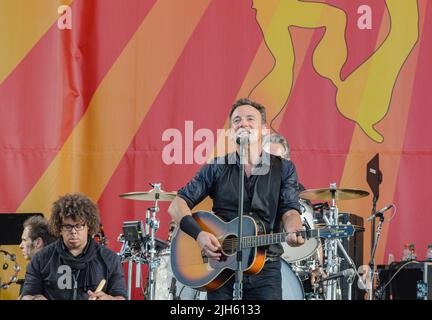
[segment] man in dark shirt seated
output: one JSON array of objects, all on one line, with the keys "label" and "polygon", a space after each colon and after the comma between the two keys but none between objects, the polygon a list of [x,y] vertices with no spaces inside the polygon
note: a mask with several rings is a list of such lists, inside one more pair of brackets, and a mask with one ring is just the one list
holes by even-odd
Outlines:
[{"label": "man in dark shirt seated", "polygon": [[[245,165],[244,214],[249,215],[264,225],[266,233],[275,233],[280,232],[280,224],[289,233],[285,240],[290,246],[297,246],[304,243],[304,239],[295,233],[303,229],[300,215],[301,211],[298,196],[297,174],[294,165],[291,161],[274,156],[262,151],[262,137],[266,129],[266,121],[265,108],[258,103],[245,99],[240,99],[233,106],[229,115],[231,135],[234,141],[245,136],[248,137],[247,158]],[[239,149],[237,144],[237,151],[220,158],[216,158],[209,164],[204,165],[192,180],[178,192],[168,211],[175,222],[179,224],[180,229],[195,239],[202,250],[209,258],[219,260],[221,256],[220,250],[221,246],[218,240],[212,233],[203,231],[196,221],[191,217],[191,210],[208,195],[213,199],[213,212],[219,217],[226,221],[230,221],[238,217],[238,184],[240,172]],[[282,298],[281,275],[281,264],[279,257],[283,251],[282,245],[270,245],[267,249],[267,257],[264,267],[259,273],[252,275],[245,274],[243,278],[243,299],[262,299],[277,300]],[[235,279],[231,277],[225,284],[216,290],[208,291],[207,296],[209,300],[229,300],[233,298],[233,287]]]},{"label": "man in dark shirt seated", "polygon": [[[81,194],[67,194],[54,203],[49,223],[52,235],[59,236],[58,240],[40,250],[32,259],[27,269],[25,281],[21,300],[124,300],[127,296],[124,275],[118,255],[107,247],[97,244],[91,237],[99,229],[99,213],[95,204],[87,197]],[[106,280],[105,285],[96,292],[95,291],[100,283],[105,283],[101,280]]]}]

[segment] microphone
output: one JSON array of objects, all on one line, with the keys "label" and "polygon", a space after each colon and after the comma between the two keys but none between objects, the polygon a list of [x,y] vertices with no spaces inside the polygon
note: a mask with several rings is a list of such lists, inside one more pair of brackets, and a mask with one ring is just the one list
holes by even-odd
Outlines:
[{"label": "microphone", "polygon": [[354,275],[355,274],[355,270],[351,268],[344,270],[333,275],[329,276],[326,278],[321,280],[321,282],[328,281],[343,277],[350,277]]},{"label": "microphone", "polygon": [[249,132],[245,129],[241,129],[237,132],[236,137],[236,143],[239,144],[249,144]]},{"label": "microphone", "polygon": [[383,208],[374,214],[367,218],[367,221],[369,221],[382,214],[386,211],[394,207],[394,205],[392,204],[389,205]]}]

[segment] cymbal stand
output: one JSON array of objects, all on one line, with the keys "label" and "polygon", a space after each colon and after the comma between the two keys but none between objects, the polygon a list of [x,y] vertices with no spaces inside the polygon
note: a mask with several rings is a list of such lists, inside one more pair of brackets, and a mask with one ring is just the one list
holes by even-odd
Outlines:
[{"label": "cymbal stand", "polygon": [[[329,276],[333,274],[338,274],[340,267],[341,259],[338,255],[337,239],[332,240],[325,240],[325,249],[327,260],[326,272]],[[339,214],[335,199],[336,187],[336,183],[330,183],[330,190],[332,194],[332,200],[329,214],[329,218],[325,217],[324,213],[323,215],[327,225],[338,225],[338,218]],[[325,294],[325,300],[337,300],[338,295],[337,286],[339,280],[336,279],[328,281]],[[340,292],[339,295],[340,298]]]},{"label": "cymbal stand", "polygon": [[147,251],[149,254],[148,265],[149,263],[149,288],[148,286],[149,293],[148,300],[154,300],[155,296],[155,272],[158,267],[160,263],[160,259],[156,254],[156,247],[155,234],[159,227],[159,222],[156,218],[156,214],[160,209],[156,206],[148,209],[151,213],[151,218],[149,222],[149,230],[150,234],[149,237],[149,241],[147,241]]},{"label": "cymbal stand", "polygon": [[375,266],[375,255],[378,243],[381,233],[382,229],[382,225],[384,222],[384,217],[383,213],[380,213],[376,216],[379,217],[379,221],[378,226],[376,232],[376,236],[373,247],[370,260],[369,271],[369,276],[370,280],[369,281],[368,300],[374,300],[374,294]]},{"label": "cymbal stand", "polygon": [[[355,272],[355,274],[354,275],[347,278],[348,286],[348,300],[352,300],[352,287],[354,280],[356,274],[361,281],[361,277],[354,262],[344,248],[340,239],[334,239],[340,251],[344,256],[346,260],[350,266]],[[323,214],[323,218],[327,225],[330,225],[329,219],[324,215]]]},{"label": "cymbal stand", "polygon": [[[158,203],[159,197],[159,193],[155,193],[155,206],[147,209],[146,216],[146,236],[149,241],[147,241],[147,252],[149,253],[149,257],[148,261],[149,265],[148,292],[148,300],[155,300],[155,272],[158,267],[160,263],[160,259],[156,254],[156,247],[155,234],[159,227],[159,222],[156,218],[156,215],[159,211]],[[152,184],[156,191],[161,191],[161,184]]]}]

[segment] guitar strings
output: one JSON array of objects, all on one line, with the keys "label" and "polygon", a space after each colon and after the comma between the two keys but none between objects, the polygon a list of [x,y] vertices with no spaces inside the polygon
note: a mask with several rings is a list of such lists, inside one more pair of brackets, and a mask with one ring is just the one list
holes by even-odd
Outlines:
[{"label": "guitar strings", "polygon": [[[238,238],[228,238],[230,239],[225,239],[222,244],[222,248],[226,251],[228,249],[232,249],[232,250],[237,246],[238,242]],[[251,241],[254,239],[258,240],[258,238],[272,237],[275,235],[271,234],[264,234],[266,235],[249,236],[243,237],[243,242]],[[305,230],[297,232],[282,233],[276,234],[276,237],[284,237],[288,235],[289,234],[295,233],[304,236],[311,232],[313,230]]]}]

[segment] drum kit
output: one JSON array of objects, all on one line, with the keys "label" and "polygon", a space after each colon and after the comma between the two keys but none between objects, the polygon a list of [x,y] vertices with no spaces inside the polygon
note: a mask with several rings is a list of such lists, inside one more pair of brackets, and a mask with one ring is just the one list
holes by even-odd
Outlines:
[{"label": "drum kit", "polygon": [[[166,242],[155,237],[160,221],[155,217],[159,211],[158,201],[171,201],[176,197],[176,192],[166,192],[162,190],[160,183],[154,183],[150,191],[125,193],[119,196],[124,199],[153,202],[154,206],[147,208],[145,221],[124,221],[123,226],[123,232],[117,240],[123,244],[119,253],[122,263],[128,262],[128,298],[131,299],[131,293],[132,265],[136,263],[136,285],[140,284],[141,264],[148,264],[148,280],[145,289],[145,299],[150,300],[201,300],[206,299],[206,293],[186,286],[175,279],[170,267],[170,242],[177,226],[173,221],[170,225]],[[355,272],[348,275],[349,289],[358,273],[354,263],[342,245],[340,239],[322,240],[315,238],[305,239],[304,245],[297,247],[291,247],[283,243],[284,252],[281,257],[282,289],[282,296],[284,300],[341,300],[340,289],[341,274],[340,265],[344,258]],[[302,210],[302,221],[305,229],[314,229],[328,225],[341,225],[336,201],[358,199],[366,196],[370,193],[361,190],[336,188],[336,184],[330,184],[330,188],[316,189],[310,189],[300,192],[299,197]],[[321,206],[320,215],[310,201],[331,201],[331,206],[325,205]],[[365,231],[362,227],[354,226],[355,231]],[[345,258],[340,257],[341,252]]]},{"label": "drum kit", "polygon": [[162,190],[160,183],[155,183],[150,191],[146,192],[132,192],[119,195],[121,198],[133,200],[154,202],[154,206],[147,208],[145,223],[141,221],[125,221],[123,224],[123,234],[120,235],[118,241],[123,243],[122,247],[119,254],[122,262],[128,261],[128,298],[131,299],[131,290],[132,268],[133,263],[136,263],[137,271],[137,277],[136,282],[140,284],[141,264],[148,264],[149,268],[149,274],[146,291],[146,300],[155,300],[156,290],[156,277],[158,268],[160,267],[162,258],[168,254],[169,257],[169,244],[166,242],[155,237],[156,232],[159,228],[159,220],[157,220],[156,215],[159,211],[158,201],[171,201],[176,197],[176,192],[166,192]]},{"label": "drum kit", "polygon": [[[329,240],[325,239],[323,246],[324,246],[322,260],[316,250],[314,256],[319,258],[309,263],[313,290],[312,298],[321,298],[327,300],[342,300],[340,285],[341,275],[347,277],[348,287],[348,299],[351,299],[352,284],[356,275],[360,276],[353,261],[341,243],[340,239],[333,239]],[[336,183],[332,183],[329,188],[319,189],[311,189],[300,192],[299,197],[304,200],[332,201],[328,209],[323,209],[322,219],[324,225],[336,225],[340,224],[339,218],[340,216],[336,201],[357,199],[368,196],[369,192],[361,190],[351,189],[337,189]],[[343,271],[341,272],[340,268],[343,258],[351,266],[350,273]],[[357,226],[353,228],[358,232],[364,231],[364,228]],[[318,264],[318,269],[312,270]],[[344,258],[340,257],[341,252]],[[320,288],[318,293],[317,288]]]}]

